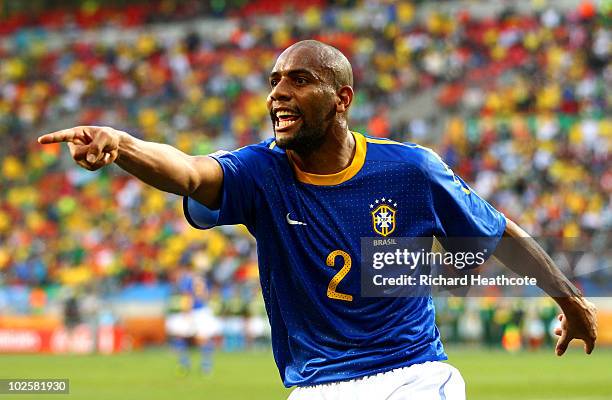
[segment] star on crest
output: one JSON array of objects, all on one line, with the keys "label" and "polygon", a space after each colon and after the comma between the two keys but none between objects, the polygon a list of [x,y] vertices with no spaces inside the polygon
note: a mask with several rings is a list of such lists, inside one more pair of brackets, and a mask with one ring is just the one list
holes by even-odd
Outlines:
[{"label": "star on crest", "polygon": [[397,202],[393,201],[392,198],[383,197],[380,199],[375,199],[375,201],[374,202],[369,204],[369,208],[372,209],[376,207],[377,205],[382,204],[387,204],[390,206],[397,207]]}]

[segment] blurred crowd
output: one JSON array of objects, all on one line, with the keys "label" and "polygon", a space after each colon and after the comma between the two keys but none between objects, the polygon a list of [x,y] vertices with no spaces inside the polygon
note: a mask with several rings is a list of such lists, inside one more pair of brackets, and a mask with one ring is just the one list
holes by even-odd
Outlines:
[{"label": "blurred crowd", "polygon": [[[508,11],[483,19],[472,18],[468,9],[451,14],[434,11],[419,20],[415,3],[355,1],[265,15],[242,17],[227,40],[212,41],[193,31],[176,40],[165,37],[162,30],[144,29],[135,42],[95,43],[70,40],[59,48],[46,48],[44,36],[58,25],[39,24],[37,35],[21,36],[17,28],[0,33],[11,33],[15,46],[0,48],[0,155],[0,310],[43,312],[62,287],[79,287],[109,297],[131,284],[167,284],[172,268],[184,264],[208,276],[220,314],[242,313],[258,300],[255,241],[240,227],[226,227],[203,232],[191,229],[183,219],[180,198],[147,187],[114,167],[93,173],[73,167],[60,145],[38,146],[33,138],[58,122],[114,126],[147,140],[169,143],[190,154],[206,154],[219,148],[230,149],[258,141],[272,134],[270,118],[265,106],[269,70],[281,50],[299,39],[316,38],[342,49],[353,64],[356,93],[350,116],[351,128],[367,134],[430,145],[481,195],[535,236],[580,237],[595,241],[605,252],[612,219],[610,203],[612,191],[610,89],[612,83],[610,10],[598,9],[589,1],[566,13],[545,6],[528,15]],[[434,93],[436,110],[425,110],[423,118],[401,119],[402,106]],[[25,305],[17,308],[6,288],[26,288]],[[156,7],[169,6],[166,21],[180,21],[183,14],[171,11],[179,2],[156,2]],[[592,260],[589,269],[610,269],[604,256]],[[143,17],[126,26],[138,26],[151,21]],[[91,27],[76,23],[73,31]]]},{"label": "blurred crowd", "polygon": [[[130,0],[126,1],[108,0],[62,0],[31,0],[26,3],[15,1],[7,1],[0,4],[0,35],[18,34],[25,30],[66,31],[108,28],[124,29],[159,23],[183,22],[203,17],[216,18],[238,17],[255,13],[278,13],[282,11],[282,4],[268,0],[249,1],[245,0],[227,0],[209,1],[187,0]],[[299,10],[313,4],[317,5],[324,4],[319,1],[293,0],[291,7]],[[338,5],[349,5],[352,1],[335,1]]]}]

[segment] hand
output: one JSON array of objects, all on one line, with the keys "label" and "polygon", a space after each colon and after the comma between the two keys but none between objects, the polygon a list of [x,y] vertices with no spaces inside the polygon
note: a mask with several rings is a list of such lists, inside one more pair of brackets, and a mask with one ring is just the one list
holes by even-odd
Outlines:
[{"label": "hand", "polygon": [[109,127],[85,126],[80,126],[43,135],[38,138],[39,144],[48,144],[53,143],[66,142],[72,157],[78,165],[88,170],[93,171],[112,163],[117,159],[119,152],[119,144],[121,136],[121,132]]},{"label": "hand", "polygon": [[571,340],[576,339],[580,339],[585,342],[584,349],[587,354],[591,354],[594,348],[597,335],[597,330],[596,307],[590,302],[581,297],[579,298],[573,298],[577,301],[572,302],[570,306],[564,307],[564,313],[559,315],[558,318],[561,323],[561,327],[555,329],[555,333],[559,338],[556,347],[556,353],[559,357],[564,354]]}]

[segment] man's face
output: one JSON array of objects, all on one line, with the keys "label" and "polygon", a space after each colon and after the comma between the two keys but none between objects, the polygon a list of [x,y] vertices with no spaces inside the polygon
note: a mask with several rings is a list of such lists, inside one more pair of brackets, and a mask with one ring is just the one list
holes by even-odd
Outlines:
[{"label": "man's face", "polygon": [[315,150],[323,143],[327,130],[331,125],[336,115],[336,92],[332,83],[330,74],[325,71],[315,50],[307,47],[301,47],[287,50],[279,57],[270,75],[269,82],[271,87],[271,91],[267,99],[267,104],[274,128],[276,143],[280,148],[303,152],[310,152]]}]

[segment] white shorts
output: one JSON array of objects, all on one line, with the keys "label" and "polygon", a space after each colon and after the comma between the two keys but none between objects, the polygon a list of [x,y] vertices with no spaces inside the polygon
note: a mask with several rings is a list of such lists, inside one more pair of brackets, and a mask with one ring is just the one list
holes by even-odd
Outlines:
[{"label": "white shorts", "polygon": [[257,338],[262,337],[270,337],[270,326],[267,318],[262,316],[254,316],[246,319],[246,330],[247,334],[251,337]]},{"label": "white shorts", "polygon": [[194,320],[195,330],[195,336],[200,339],[209,339],[213,337],[217,336],[221,334],[221,324],[210,308],[206,307],[192,311],[192,315]]},{"label": "white shorts", "polygon": [[169,335],[177,337],[189,337],[193,335],[193,330],[191,321],[190,312],[182,312],[178,313],[173,313],[167,316],[165,323],[166,331]]},{"label": "white shorts", "polygon": [[449,364],[435,361],[416,364],[408,367],[395,369],[387,372],[342,382],[295,388],[287,400],[343,400],[347,399],[354,400],[465,400],[465,383],[459,371]]},{"label": "white shorts", "polygon": [[169,335],[186,338],[194,336],[200,339],[209,339],[220,334],[221,330],[220,323],[209,308],[204,307],[199,309],[193,310],[189,312],[182,312],[169,315],[166,320],[166,329]]}]

